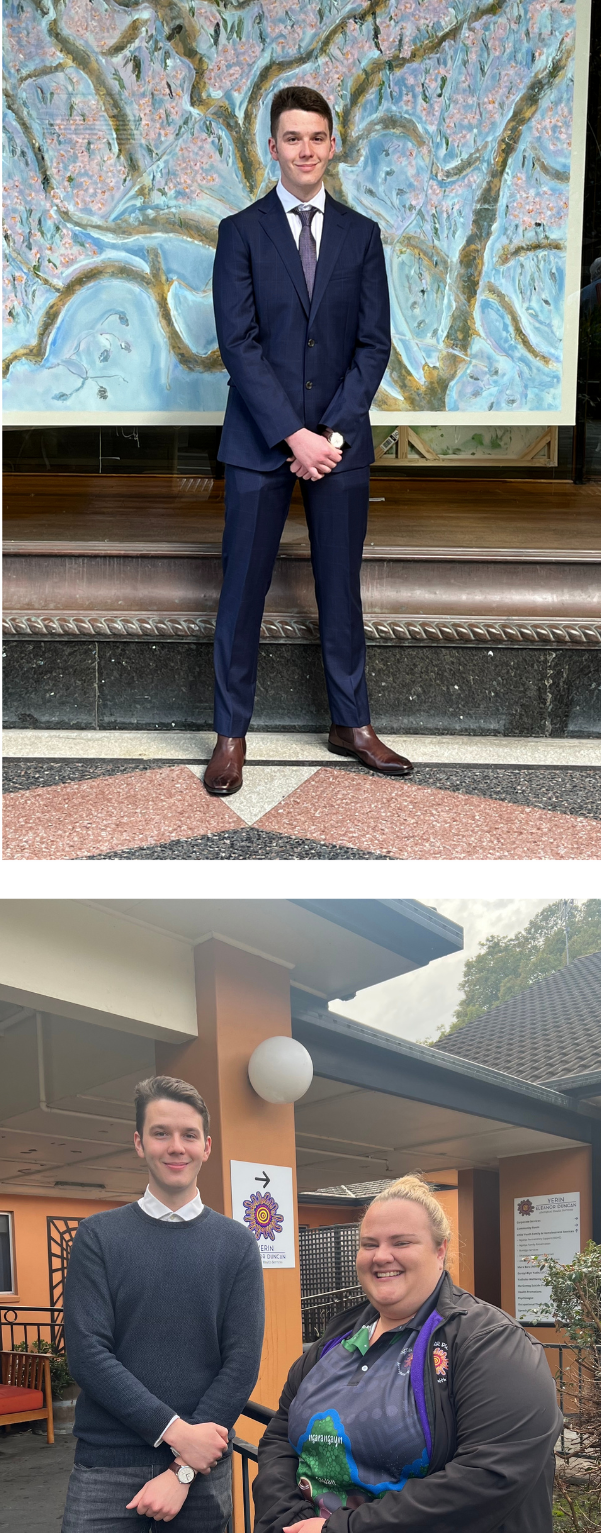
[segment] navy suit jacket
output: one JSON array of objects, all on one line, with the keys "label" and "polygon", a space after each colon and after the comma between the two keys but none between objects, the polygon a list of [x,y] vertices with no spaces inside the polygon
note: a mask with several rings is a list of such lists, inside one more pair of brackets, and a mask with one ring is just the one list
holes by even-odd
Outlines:
[{"label": "navy suit jacket", "polygon": [[387,278],[379,228],[373,221],[326,196],[321,242],[312,299],[308,295],[300,257],[282,204],[274,188],[263,198],[220,223],[213,279],[213,296],[219,349],[231,382],[219,456],[226,463],[261,471],[278,468],[290,453],[283,440],[301,427],[329,426],[343,433],[347,445],[338,468],[346,470],[368,465],[374,460],[369,411],[390,355],[390,316]]}]

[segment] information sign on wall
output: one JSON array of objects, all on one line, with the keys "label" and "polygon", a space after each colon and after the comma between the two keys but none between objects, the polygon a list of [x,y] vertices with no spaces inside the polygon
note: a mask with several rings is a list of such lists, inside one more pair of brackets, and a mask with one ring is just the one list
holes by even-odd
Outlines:
[{"label": "information sign on wall", "polygon": [[514,1199],[516,1318],[527,1323],[537,1323],[538,1307],[549,1303],[549,1289],[545,1284],[539,1268],[531,1260],[536,1257],[552,1256],[562,1264],[569,1263],[580,1250],[580,1193],[575,1192],[522,1197]]},{"label": "information sign on wall", "polygon": [[295,1264],[295,1249],[292,1171],[290,1167],[235,1161],[231,1161],[232,1217],[250,1230],[258,1242],[263,1268],[293,1268]]}]

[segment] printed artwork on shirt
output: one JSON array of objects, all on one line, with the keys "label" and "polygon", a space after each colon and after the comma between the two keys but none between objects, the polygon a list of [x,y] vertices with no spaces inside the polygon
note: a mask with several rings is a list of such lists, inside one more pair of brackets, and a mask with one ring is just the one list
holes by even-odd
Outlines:
[{"label": "printed artwork on shirt", "polygon": [[389,1490],[401,1491],[409,1478],[422,1477],[427,1471],[429,1459],[410,1379],[410,1369],[416,1332],[391,1333],[387,1346],[379,1344],[367,1364],[371,1328],[365,1327],[327,1352],[304,1379],[289,1410],[289,1439],[299,1457],[297,1483],[304,1496],[318,1505],[319,1515],[327,1517],[338,1508],[352,1509],[383,1496]]},{"label": "printed artwork on shirt", "polygon": [[433,1359],[436,1377],[439,1384],[446,1384],[448,1381],[448,1348],[445,1342],[436,1343],[433,1350]]}]

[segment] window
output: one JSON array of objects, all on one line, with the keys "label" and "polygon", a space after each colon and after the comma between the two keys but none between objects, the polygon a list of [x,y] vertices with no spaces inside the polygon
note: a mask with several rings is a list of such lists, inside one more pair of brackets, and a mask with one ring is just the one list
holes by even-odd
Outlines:
[{"label": "window", "polygon": [[12,1213],[0,1213],[0,1293],[11,1294],[15,1291],[12,1228]]}]

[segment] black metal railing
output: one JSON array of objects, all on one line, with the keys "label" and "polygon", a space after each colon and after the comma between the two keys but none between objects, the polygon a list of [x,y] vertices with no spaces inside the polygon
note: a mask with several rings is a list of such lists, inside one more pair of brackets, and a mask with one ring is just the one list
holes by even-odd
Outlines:
[{"label": "black metal railing", "polygon": [[[252,1523],[250,1491],[249,1463],[258,1461],[258,1450],[256,1446],[235,1436],[233,1443],[234,1452],[239,1454],[241,1459],[242,1483],[242,1493],[244,1524],[244,1533],[252,1533]],[[274,1411],[251,1400],[245,1408],[242,1415],[263,1425],[268,1425],[273,1415]],[[233,1533],[233,1515],[227,1526],[227,1533]]]},{"label": "black metal railing", "polygon": [[47,1306],[19,1306],[0,1306],[0,1337],[2,1350],[11,1350],[25,1343],[25,1351],[42,1340],[49,1343],[56,1354],[63,1354],[65,1350],[63,1315],[62,1308]]},{"label": "black metal railing", "polygon": [[[564,1425],[559,1442],[559,1453],[575,1455],[576,1450],[579,1455],[586,1456],[585,1445],[580,1423],[583,1402],[585,1377],[582,1362],[582,1348],[561,1343],[541,1343],[544,1347],[551,1372],[555,1380],[559,1406],[564,1418]],[[566,1431],[572,1433],[577,1441],[566,1442]]]},{"label": "black metal railing", "polygon": [[353,1307],[366,1297],[358,1283],[333,1291],[301,1297],[302,1331],[304,1343],[311,1343],[322,1335],[330,1319],[336,1314]]}]

